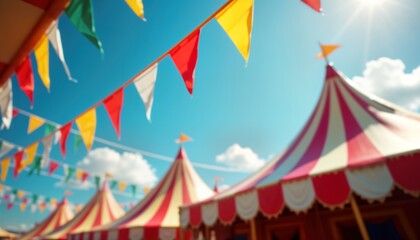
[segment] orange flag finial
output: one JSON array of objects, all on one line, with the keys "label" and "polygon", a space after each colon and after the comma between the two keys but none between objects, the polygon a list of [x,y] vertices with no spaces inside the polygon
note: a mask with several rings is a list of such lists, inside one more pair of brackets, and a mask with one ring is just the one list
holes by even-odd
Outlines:
[{"label": "orange flag finial", "polygon": [[192,138],[183,133],[181,133],[180,136],[176,141],[176,143],[180,144],[184,142],[191,141],[192,141]]},{"label": "orange flag finial", "polygon": [[322,52],[316,55],[316,58],[320,59],[324,59],[326,58],[333,52],[338,48],[341,46],[339,45],[326,45],[320,44],[321,50]]}]

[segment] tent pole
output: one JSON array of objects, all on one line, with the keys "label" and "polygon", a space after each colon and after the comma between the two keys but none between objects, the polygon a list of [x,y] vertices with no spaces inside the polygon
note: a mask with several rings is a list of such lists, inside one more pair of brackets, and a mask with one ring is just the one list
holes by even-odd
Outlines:
[{"label": "tent pole", "polygon": [[362,217],[358,206],[356,201],[353,195],[351,195],[350,200],[351,206],[355,217],[358,225],[358,227],[361,233],[363,240],[370,240],[370,238]]},{"label": "tent pole", "polygon": [[250,220],[251,230],[251,240],[257,240],[256,227],[255,222],[255,218],[253,218]]},{"label": "tent pole", "polygon": [[184,229],[182,228],[180,228],[180,240],[184,240]]},{"label": "tent pole", "polygon": [[208,226],[205,226],[205,239],[208,240],[210,239],[209,228]]}]

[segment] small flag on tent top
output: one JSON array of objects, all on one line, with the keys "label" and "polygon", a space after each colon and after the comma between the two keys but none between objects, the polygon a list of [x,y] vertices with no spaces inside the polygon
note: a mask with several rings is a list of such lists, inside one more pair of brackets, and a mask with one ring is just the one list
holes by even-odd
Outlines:
[{"label": "small flag on tent top", "polygon": [[72,192],[68,190],[66,190],[64,194],[65,196],[69,196],[72,195]]},{"label": "small flag on tent top", "polygon": [[175,141],[176,143],[180,144],[184,142],[192,141],[192,138],[191,138],[183,133],[181,133],[179,138]]},{"label": "small flag on tent top", "polygon": [[341,46],[339,45],[320,45],[321,49],[322,52],[316,55],[316,58],[321,59],[327,58],[328,56],[338,48]]},{"label": "small flag on tent top", "polygon": [[107,172],[105,172],[105,178],[109,179],[113,177],[113,175],[111,173]]}]

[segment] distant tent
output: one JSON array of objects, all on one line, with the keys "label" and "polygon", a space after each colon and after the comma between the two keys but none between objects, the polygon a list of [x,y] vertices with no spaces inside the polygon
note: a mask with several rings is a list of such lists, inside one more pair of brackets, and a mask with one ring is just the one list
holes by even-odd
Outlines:
[{"label": "distant tent", "polygon": [[16,239],[16,235],[8,232],[1,228],[0,229],[0,239]]},{"label": "distant tent", "polygon": [[87,231],[95,227],[98,227],[111,222],[124,214],[124,212],[116,201],[111,192],[107,183],[105,183],[101,190],[97,191],[97,192],[89,202],[75,215],[73,219],[57,229],[40,237],[43,239],[67,239],[68,234]]},{"label": "distant tent", "polygon": [[180,238],[179,224],[179,207],[184,204],[188,204],[210,197],[215,193],[206,185],[193,168],[183,148],[181,147],[173,164],[157,186],[150,191],[145,198],[122,217],[113,222],[102,227],[97,228],[90,232],[74,234],[72,239],[144,239],[151,240],[166,239],[168,240]]},{"label": "distant tent", "polygon": [[69,203],[67,199],[65,198],[64,198],[55,211],[47,218],[42,222],[38,224],[30,231],[20,238],[21,240],[32,239],[48,233],[58,228],[72,219],[74,215],[72,211]]}]

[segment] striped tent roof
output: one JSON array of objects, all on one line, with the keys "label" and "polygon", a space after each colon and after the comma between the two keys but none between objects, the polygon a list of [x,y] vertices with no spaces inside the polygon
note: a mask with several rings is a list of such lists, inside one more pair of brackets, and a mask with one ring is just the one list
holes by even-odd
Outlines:
[{"label": "striped tent roof", "polygon": [[72,219],[74,215],[72,211],[69,203],[67,199],[65,197],[53,213],[52,212],[48,218],[47,218],[42,222],[38,224],[30,231],[20,238],[21,240],[32,239],[48,233],[56,229],[66,223]]},{"label": "striped tent roof", "polygon": [[318,102],[311,116],[299,134],[288,148],[249,178],[208,200],[181,208],[181,227],[204,225],[211,226],[218,220],[224,223],[230,223],[238,216],[245,220],[253,218],[259,211],[267,217],[276,216],[281,213],[284,206],[296,212],[307,211],[316,200],[325,205],[332,208],[346,203],[353,192],[366,199],[373,200],[383,199],[390,193],[395,185],[410,193],[420,194],[420,176],[415,169],[420,169],[420,116],[364,92],[331,66],[327,66],[324,86]]},{"label": "striped tent roof", "polygon": [[0,238],[3,239],[15,239],[16,237],[16,235],[12,233],[7,232],[7,231],[1,228],[0,229]]},{"label": "striped tent roof", "polygon": [[71,239],[110,239],[146,239],[150,240],[165,239],[175,239],[179,237],[179,207],[184,204],[189,204],[210,197],[215,193],[206,185],[193,168],[183,148],[181,147],[172,165],[165,175],[155,188],[150,191],[145,198],[122,217],[111,223],[97,229],[93,232],[76,235]]},{"label": "striped tent roof", "polygon": [[67,239],[67,235],[71,233],[75,233],[89,230],[95,227],[98,227],[108,223],[122,216],[124,212],[116,201],[111,192],[107,183],[105,183],[101,190],[99,190],[87,204],[75,215],[73,219],[57,229],[45,235],[40,236],[43,239]]}]

